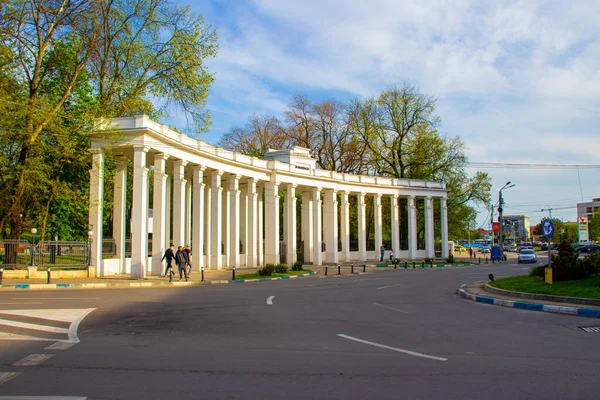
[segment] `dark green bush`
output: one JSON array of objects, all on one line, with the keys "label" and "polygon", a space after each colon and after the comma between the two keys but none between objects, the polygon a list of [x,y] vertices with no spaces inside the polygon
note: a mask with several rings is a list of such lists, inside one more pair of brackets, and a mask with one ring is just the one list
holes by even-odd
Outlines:
[{"label": "dark green bush", "polygon": [[585,278],[589,276],[600,272],[600,254],[593,254],[582,259],[579,259],[579,255],[575,253],[571,245],[567,242],[563,241],[560,245],[558,255],[552,255],[553,280],[557,281],[576,280]]},{"label": "dark green bush", "polygon": [[286,273],[288,269],[287,265],[283,264],[278,264],[275,268],[275,272],[279,273],[284,274]]},{"label": "dark green bush", "polygon": [[276,266],[272,264],[266,264],[263,268],[258,271],[259,275],[264,276],[270,276],[275,272]]},{"label": "dark green bush", "polygon": [[[539,266],[532,266],[529,271],[528,277],[534,277],[541,276]],[[544,267],[540,267],[542,268],[542,272],[541,272],[543,275],[543,271]]]},{"label": "dark green bush", "polygon": [[301,261],[297,261],[293,263],[292,268],[293,271],[301,271],[303,268],[303,262]]}]

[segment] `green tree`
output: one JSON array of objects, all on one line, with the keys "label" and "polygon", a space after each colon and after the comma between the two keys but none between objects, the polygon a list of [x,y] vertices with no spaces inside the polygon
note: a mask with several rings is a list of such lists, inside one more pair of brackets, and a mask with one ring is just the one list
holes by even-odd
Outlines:
[{"label": "green tree", "polygon": [[593,216],[589,219],[588,224],[589,236],[590,240],[592,240],[598,242],[600,239],[600,209],[596,209],[596,210]]}]

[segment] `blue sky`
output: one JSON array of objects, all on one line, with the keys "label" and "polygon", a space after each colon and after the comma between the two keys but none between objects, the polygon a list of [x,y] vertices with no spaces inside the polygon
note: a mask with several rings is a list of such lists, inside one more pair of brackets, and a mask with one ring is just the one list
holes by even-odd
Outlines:
[{"label": "blue sky", "polygon": [[[233,126],[243,125],[252,113],[281,116],[293,93],[302,93],[314,100],[362,98],[376,95],[388,86],[405,82],[417,85],[422,92],[437,97],[437,111],[442,120],[441,131],[449,136],[458,136],[467,144],[469,158],[472,162],[600,165],[600,141],[598,133],[600,122],[600,26],[597,22],[600,6],[599,1],[518,1],[436,0],[404,1],[296,0],[250,0],[244,1],[204,0],[189,2],[178,0],[182,4],[188,4],[218,30],[220,51],[216,58],[207,62],[216,77],[207,102],[214,123],[203,139],[214,144]],[[554,207],[553,216],[574,221],[576,216],[575,202],[600,197],[600,169],[547,169],[481,168],[492,176],[494,202],[498,197],[498,189],[510,180],[517,186],[504,192],[506,213],[527,214],[535,225],[545,214],[539,209]],[[489,218],[481,214],[477,222],[485,227]]]}]

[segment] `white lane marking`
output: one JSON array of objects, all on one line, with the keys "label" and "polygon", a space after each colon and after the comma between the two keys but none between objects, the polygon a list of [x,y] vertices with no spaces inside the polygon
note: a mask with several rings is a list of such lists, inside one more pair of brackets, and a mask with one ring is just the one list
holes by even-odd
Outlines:
[{"label": "white lane marking", "polygon": [[68,329],[51,326],[42,325],[30,323],[8,320],[0,318],[0,325],[9,326],[20,328],[23,328],[36,330],[55,333],[66,334],[69,332]]},{"label": "white lane marking", "polygon": [[45,347],[45,349],[54,350],[66,350],[73,346],[77,344],[72,342],[66,341],[59,341],[49,346]]},{"label": "white lane marking", "polygon": [[0,375],[0,385],[1,385],[14,378],[20,374],[19,372],[1,372]]},{"label": "white lane marking", "polygon": [[12,364],[14,366],[34,366],[38,365],[54,356],[54,354],[32,354]]},{"label": "white lane marking", "polygon": [[19,396],[9,395],[7,396],[0,396],[0,400],[86,400],[88,397],[72,396]]},{"label": "white lane marking", "polygon": [[17,310],[1,310],[0,313],[7,314],[32,317],[65,322],[72,322],[83,316],[84,317],[96,308],[88,308],[86,309],[39,309]]},{"label": "white lane marking", "polygon": [[350,336],[343,334],[338,334],[337,336],[350,340],[369,345],[398,352],[405,354],[423,358],[435,360],[440,361],[447,361],[447,358],[439,357],[425,354],[408,350],[393,347],[373,342]]},{"label": "white lane marking", "polygon": [[[33,304],[43,304],[43,302],[2,302],[4,303],[0,303],[0,305],[8,305]],[[3,310],[0,310],[0,312],[3,312]]]},{"label": "white lane marking", "polygon": [[15,334],[6,332],[0,332],[0,340],[9,340],[36,341],[54,341],[58,340],[56,338],[52,339],[48,338],[40,338],[31,336]]},{"label": "white lane marking", "polygon": [[266,303],[269,305],[271,305],[274,303],[272,302],[275,296],[271,296],[266,299]]},{"label": "white lane marking", "polygon": [[38,300],[98,300],[101,298],[89,297],[45,297],[47,298],[41,297],[14,297],[11,299],[17,299]]},{"label": "white lane marking", "polygon": [[400,286],[402,284],[396,284],[392,285],[384,286],[377,288],[379,290],[392,287]]},{"label": "white lane marking", "polygon": [[408,312],[403,310],[388,306],[374,302],[372,304],[380,307],[395,311],[408,314]]}]

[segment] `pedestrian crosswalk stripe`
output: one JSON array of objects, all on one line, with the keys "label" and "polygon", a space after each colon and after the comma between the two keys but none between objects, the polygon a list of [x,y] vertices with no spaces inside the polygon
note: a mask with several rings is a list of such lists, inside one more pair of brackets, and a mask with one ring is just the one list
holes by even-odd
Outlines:
[{"label": "pedestrian crosswalk stripe", "polygon": [[20,374],[19,372],[0,372],[0,385],[1,385],[14,378]]},{"label": "pedestrian crosswalk stripe", "polygon": [[54,354],[32,354],[12,364],[14,366],[34,366],[38,365],[54,356]]},{"label": "pedestrian crosswalk stripe", "polygon": [[[0,340],[55,341],[57,346],[52,349],[66,349],[70,347],[60,343],[69,343],[76,344],[80,341],[77,335],[77,330],[80,323],[89,313],[95,310],[95,308],[88,308],[84,309],[42,309],[20,310],[0,310]],[[52,338],[48,337],[49,334],[54,334],[59,336]],[[38,331],[38,336],[34,333]]]},{"label": "pedestrian crosswalk stripe", "polygon": [[0,396],[0,400],[86,400],[88,397],[74,396],[22,396],[8,395],[6,396]]}]

